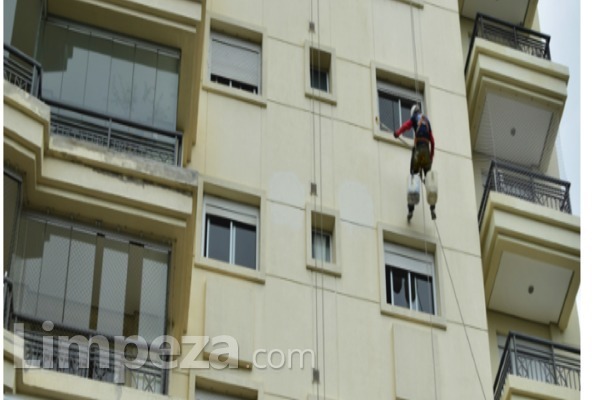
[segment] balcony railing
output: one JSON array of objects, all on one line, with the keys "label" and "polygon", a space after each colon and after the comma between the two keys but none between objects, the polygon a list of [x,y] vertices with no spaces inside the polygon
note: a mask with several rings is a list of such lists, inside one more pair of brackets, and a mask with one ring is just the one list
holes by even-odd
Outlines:
[{"label": "balcony railing", "polygon": [[15,47],[5,43],[4,46],[4,79],[17,86],[23,90],[37,97],[41,89],[41,65],[35,60]]},{"label": "balcony railing", "polygon": [[504,390],[506,379],[509,374],[576,390],[581,390],[580,371],[580,350],[576,348],[525,335],[511,332],[507,338],[494,384],[494,399],[499,400]]},{"label": "balcony railing", "polygon": [[75,138],[96,144],[122,153],[131,154],[156,161],[177,166],[181,166],[181,154],[182,132],[167,130],[126,119],[121,117],[113,116],[46,98],[42,98],[41,91],[42,68],[39,63],[12,46],[4,44],[4,79],[37,97],[52,107],[51,118],[51,133]]},{"label": "balcony railing", "polygon": [[99,145],[116,151],[134,155],[172,165],[181,165],[181,142],[182,136],[181,132],[165,130],[119,117],[101,113],[87,109],[46,98],[42,98],[43,101],[52,107],[51,116],[51,133],[71,137]]},{"label": "balcony railing", "polygon": [[465,67],[465,76],[467,73],[475,38],[479,37],[500,44],[540,58],[551,60],[549,43],[550,41],[550,36],[538,32],[514,25],[492,17],[481,14],[478,14],[475,21],[471,38],[469,51]]},{"label": "balcony railing", "polygon": [[504,162],[493,160],[488,173],[480,206],[478,216],[480,228],[490,192],[495,191],[517,197],[524,200],[551,208],[570,214],[571,212],[570,196],[569,195],[570,183],[540,174],[534,172],[521,167]]},{"label": "balcony railing", "polygon": [[[4,277],[4,329],[13,331],[24,339],[24,362],[28,367],[48,369],[89,379],[123,385],[144,391],[162,394],[167,394],[168,362],[167,356],[162,349],[150,347],[144,342],[137,343],[130,339],[103,335],[97,332],[89,331],[52,323],[49,330],[48,322],[15,313],[13,307],[13,286],[11,281]],[[142,357],[137,351],[142,351]]]}]

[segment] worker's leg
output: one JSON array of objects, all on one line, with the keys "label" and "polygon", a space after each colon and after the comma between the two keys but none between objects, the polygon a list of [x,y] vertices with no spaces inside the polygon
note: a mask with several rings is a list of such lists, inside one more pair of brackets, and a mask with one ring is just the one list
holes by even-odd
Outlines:
[{"label": "worker's leg", "polygon": [[433,171],[430,172],[432,164],[429,151],[428,151],[424,158],[424,162],[425,180],[425,184],[427,192],[427,200],[430,207],[431,216],[434,221],[437,217],[436,215],[435,208],[437,200],[438,191],[437,184],[437,174]]}]

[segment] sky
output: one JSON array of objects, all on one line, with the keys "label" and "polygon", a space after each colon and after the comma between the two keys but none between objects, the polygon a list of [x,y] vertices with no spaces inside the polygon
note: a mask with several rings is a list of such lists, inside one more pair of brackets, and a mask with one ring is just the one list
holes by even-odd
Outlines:
[{"label": "sky", "polygon": [[551,36],[550,45],[551,61],[567,66],[570,74],[568,85],[568,95],[559,130],[557,143],[560,173],[562,179],[571,182],[570,194],[573,214],[580,215],[580,131],[580,44],[580,0],[538,0],[538,10],[540,25],[540,31]]}]

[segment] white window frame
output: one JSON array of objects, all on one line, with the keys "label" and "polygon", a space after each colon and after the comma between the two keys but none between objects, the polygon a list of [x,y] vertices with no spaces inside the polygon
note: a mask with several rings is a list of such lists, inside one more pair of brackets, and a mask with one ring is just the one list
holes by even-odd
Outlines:
[{"label": "white window frame", "polygon": [[[336,62],[336,56],[335,49],[324,46],[319,46],[306,40],[304,47],[305,69],[305,96],[309,98],[321,101],[333,105],[337,105]],[[326,72],[327,80],[327,90],[323,90],[312,86],[311,75],[311,69],[318,70],[322,72]],[[322,61],[320,66],[315,62],[311,62],[311,53],[317,57],[321,57]]]},{"label": "white window frame", "polygon": [[[384,268],[389,267],[413,273],[424,275],[431,278],[431,284],[433,313],[430,315],[437,315],[438,312],[434,262],[434,255],[388,242],[384,242]],[[393,292],[391,276],[385,276],[386,289],[388,286]],[[416,309],[416,304],[411,301],[409,305],[409,309],[420,313],[430,314]],[[405,308],[407,307],[398,306],[392,303],[392,306]],[[409,281],[408,287],[410,292],[411,285]],[[409,291],[409,299],[411,298]]]},{"label": "white window frame", "polygon": [[[408,101],[411,105],[415,103],[419,104],[423,113],[426,113],[425,106],[424,97],[422,93],[415,93],[415,91],[399,85],[391,83],[380,78],[377,78],[377,105],[379,108],[379,100],[380,92],[383,92],[387,94],[398,98],[399,99],[396,103],[398,108],[398,112],[400,117],[400,124],[402,124],[402,101]],[[378,108],[379,122],[379,130],[388,133],[394,133],[381,129],[381,114]],[[390,129],[394,129],[393,127],[389,127]]]},{"label": "white window frame", "polygon": [[[339,211],[332,209],[319,207],[318,210],[313,203],[306,203],[305,220],[306,250],[306,263],[307,269],[312,271],[340,277],[342,273],[341,264],[341,227]],[[329,237],[329,260],[326,258],[322,260],[313,256],[313,254],[318,255],[318,252],[313,253],[313,232]]]},{"label": "white window frame", "polygon": [[[205,193],[203,202],[202,253],[203,257],[208,258],[207,251],[209,247],[210,239],[207,235],[207,227],[208,215],[213,215],[230,220],[230,233],[229,264],[257,271],[259,270],[260,250],[259,241],[260,243],[260,210],[256,207],[214,196]],[[231,261],[235,259],[235,238],[233,226],[231,224],[235,221],[246,224],[256,226],[256,258],[255,262],[256,268],[253,269],[248,267],[235,264]]]}]

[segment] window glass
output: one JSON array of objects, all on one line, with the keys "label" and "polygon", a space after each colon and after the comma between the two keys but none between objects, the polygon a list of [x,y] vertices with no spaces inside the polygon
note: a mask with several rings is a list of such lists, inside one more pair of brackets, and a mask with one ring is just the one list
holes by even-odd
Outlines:
[{"label": "window glass", "polygon": [[75,105],[87,107],[92,110],[145,124],[173,130],[176,128],[177,105],[179,70],[179,57],[177,53],[135,40],[83,26],[73,25],[69,22],[50,19],[45,24],[43,37],[41,43],[42,65],[44,72],[42,83],[43,96]]},{"label": "window glass", "polygon": [[257,242],[256,231],[256,227],[254,226],[238,222],[234,222],[235,230],[235,250],[234,248],[235,259],[234,263],[237,265],[241,265],[252,269],[256,269],[256,246]]},{"label": "window glass", "polygon": [[135,48],[131,44],[116,40],[113,40],[113,45],[110,75],[108,102],[108,113],[112,115],[129,118],[131,110],[131,99],[133,83],[133,64],[135,52]]},{"label": "window glass", "polygon": [[230,263],[230,258],[230,220],[221,217],[210,215],[207,218],[207,227],[206,244],[205,248],[207,257]]},{"label": "window glass", "polygon": [[386,94],[382,92],[379,92],[379,113],[381,129],[385,131],[394,131],[399,128],[401,124],[399,116],[398,99],[393,96]]},{"label": "window glass", "polygon": [[34,317],[37,315],[38,295],[44,247],[45,223],[35,220],[31,220],[23,219],[21,225],[23,229],[21,229],[18,240],[23,243],[23,252],[21,268],[15,268],[15,277],[16,287],[14,287],[15,293],[15,301],[14,308],[15,312]]},{"label": "window glass", "polygon": [[43,253],[42,258],[42,266],[38,293],[39,297],[36,313],[37,317],[54,321],[62,321],[68,262],[70,235],[70,230],[61,226],[47,224],[45,232]]},{"label": "window glass", "polygon": [[153,123],[153,116],[155,96],[157,57],[156,50],[152,51],[138,45],[135,50],[135,60],[133,76],[133,92],[132,97],[131,120],[150,125]]},{"label": "window glass", "polygon": [[328,71],[324,70],[320,70],[315,67],[311,66],[310,70],[311,86],[313,88],[327,92],[329,91],[329,83],[328,85],[329,76]]},{"label": "window glass", "polygon": [[66,67],[63,74],[60,99],[65,102],[74,105],[83,105],[88,59],[88,47],[89,35],[74,29],[68,29],[66,36],[66,40],[64,49],[66,52]]},{"label": "window glass", "polygon": [[97,329],[100,333],[112,335],[122,335],[123,331],[123,317],[125,306],[125,296],[127,280],[127,275],[129,244],[121,241],[105,238],[104,243],[103,254],[102,273],[98,311]]},{"label": "window glass", "polygon": [[331,234],[314,230],[312,232],[312,257],[316,260],[322,260],[327,262],[331,262]]},{"label": "window glass", "polygon": [[409,293],[409,275],[407,271],[402,270],[394,268],[389,268],[389,278],[391,293],[391,304],[407,308],[410,308]]},{"label": "window glass", "polygon": [[142,290],[140,302],[139,315],[139,335],[146,338],[155,338],[161,335],[165,331],[167,288],[167,283],[168,263],[169,253],[158,251],[147,248],[144,251],[143,271],[142,273],[141,286]]},{"label": "window glass", "polygon": [[176,125],[178,86],[178,80],[179,60],[171,55],[165,53],[159,52],[157,62],[156,93],[154,105],[154,126],[160,127],[166,129],[174,129]]},{"label": "window glass", "polygon": [[62,82],[63,78],[63,72],[66,67],[67,51],[66,47],[67,39],[67,30],[60,26],[49,23],[44,24],[44,32],[41,49],[42,56],[41,61],[43,67],[42,96],[53,99],[60,99],[61,95]]},{"label": "window glass", "polygon": [[10,269],[10,265],[13,252],[14,241],[16,237],[17,224],[20,206],[21,190],[21,186],[20,182],[4,173],[4,209],[3,213],[4,217],[4,236],[3,240],[4,258],[4,269],[5,275]]},{"label": "window glass", "polygon": [[89,40],[89,58],[85,86],[85,90],[84,107],[106,113],[108,109],[108,99],[109,81],[111,62],[112,41],[107,38],[92,34]]},{"label": "window glass", "polygon": [[94,275],[94,268],[97,236],[94,234],[72,229],[69,256],[69,263],[65,303],[64,314],[63,320],[65,324],[85,329],[89,328],[90,322],[90,315],[92,307],[92,295]]},{"label": "window glass", "polygon": [[422,311],[433,315],[434,310],[433,307],[433,290],[431,282],[431,278],[424,275],[413,273],[412,286],[412,292],[416,294],[416,302],[415,306],[418,311]]}]

